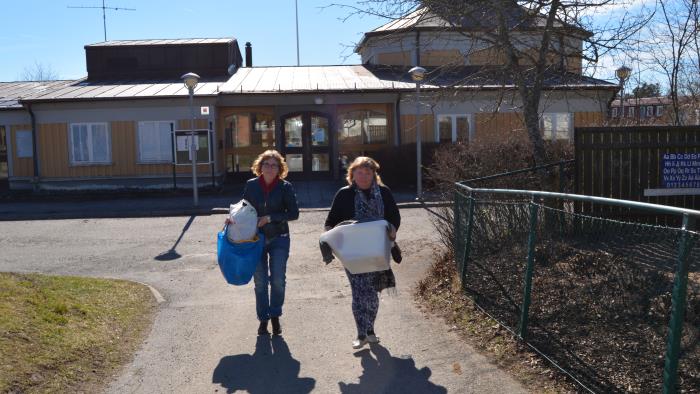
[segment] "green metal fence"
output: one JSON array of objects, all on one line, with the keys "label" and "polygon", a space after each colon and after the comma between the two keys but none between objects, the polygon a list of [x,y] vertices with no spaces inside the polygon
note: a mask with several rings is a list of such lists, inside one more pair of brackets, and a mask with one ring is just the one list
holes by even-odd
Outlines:
[{"label": "green metal fence", "polygon": [[[692,392],[700,390],[700,246],[693,222],[700,217],[700,211],[635,202],[569,194],[518,190],[475,188],[457,183],[453,216],[455,222],[453,243],[454,253],[464,290],[474,299],[477,305],[580,384],[583,389],[593,392]],[[683,227],[677,228],[642,224],[581,215],[572,209],[577,202],[618,207],[628,210],[678,215],[683,218]]]}]

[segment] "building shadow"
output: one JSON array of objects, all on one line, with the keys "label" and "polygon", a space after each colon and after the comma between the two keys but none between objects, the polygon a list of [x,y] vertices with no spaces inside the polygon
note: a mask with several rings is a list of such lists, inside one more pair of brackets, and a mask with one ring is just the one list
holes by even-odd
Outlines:
[{"label": "building shadow", "polygon": [[177,245],[179,244],[187,230],[188,230],[196,217],[196,215],[191,215],[188,221],[183,228],[180,235],[176,241],[170,249],[154,257],[155,260],[160,261],[170,261],[175,260],[180,258],[181,256],[176,250]]},{"label": "building shadow", "polygon": [[416,369],[415,361],[411,358],[401,358],[393,357],[387,349],[378,344],[372,344],[369,349],[365,349],[356,353],[355,356],[361,358],[361,364],[363,368],[363,373],[359,379],[359,383],[350,383],[338,382],[341,394],[390,393],[402,393],[440,394],[447,393],[447,389],[429,381],[432,371],[426,367]]},{"label": "building shadow", "polygon": [[273,393],[310,393],[315,386],[315,379],[298,377],[301,363],[293,358],[285,341],[281,336],[259,335],[257,339],[255,351],[252,355],[248,354],[233,355],[222,358],[213,373],[212,382],[220,384],[229,393],[233,393],[240,389],[252,394]]}]

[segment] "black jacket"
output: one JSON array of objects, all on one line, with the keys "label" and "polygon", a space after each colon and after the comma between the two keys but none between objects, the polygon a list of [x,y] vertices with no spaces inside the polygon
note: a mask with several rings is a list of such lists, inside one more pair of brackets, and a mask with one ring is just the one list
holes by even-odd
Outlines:
[{"label": "black jacket", "polygon": [[247,180],[243,194],[243,198],[250,202],[256,210],[258,217],[270,216],[271,222],[263,226],[262,230],[266,238],[270,240],[280,235],[289,233],[288,221],[296,220],[299,216],[299,211],[296,196],[292,184],[284,180],[279,180],[273,189],[266,198],[258,179],[258,177]]},{"label": "black jacket", "polygon": [[[329,213],[325,222],[325,227],[334,227],[339,223],[346,220],[350,220],[354,219],[355,211],[355,205],[354,201],[355,197],[355,190],[354,186],[347,186],[340,189],[335,196]],[[397,205],[389,188],[385,186],[379,185],[384,207],[384,219],[393,225],[398,230],[401,219]]]}]

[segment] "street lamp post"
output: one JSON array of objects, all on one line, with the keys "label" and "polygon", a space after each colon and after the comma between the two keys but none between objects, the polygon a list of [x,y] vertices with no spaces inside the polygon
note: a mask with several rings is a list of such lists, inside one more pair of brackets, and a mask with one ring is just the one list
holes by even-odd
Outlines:
[{"label": "street lamp post", "polygon": [[420,83],[425,77],[426,70],[420,66],[416,66],[409,70],[412,80],[416,82],[416,155],[417,165],[416,172],[417,170],[416,179],[417,185],[416,196],[416,200],[420,201],[423,199],[422,188],[422,140],[420,122],[421,111],[420,108]]},{"label": "street lamp post", "polygon": [[190,119],[190,152],[192,164],[193,199],[193,203],[196,208],[198,205],[198,189],[196,156],[197,152],[195,148],[195,126],[194,128],[195,120],[193,98],[194,90],[198,83],[200,76],[194,73],[187,73],[181,77],[189,93]]},{"label": "street lamp post", "polygon": [[619,81],[620,87],[620,119],[624,118],[624,86],[625,82],[631,74],[631,69],[623,65],[623,66],[617,69],[615,73]]}]

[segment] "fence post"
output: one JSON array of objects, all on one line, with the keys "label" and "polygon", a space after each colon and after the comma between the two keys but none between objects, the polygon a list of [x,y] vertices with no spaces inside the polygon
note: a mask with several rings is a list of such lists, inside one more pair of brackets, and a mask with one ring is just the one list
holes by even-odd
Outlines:
[{"label": "fence post", "polygon": [[678,367],[680,352],[680,344],[685,316],[688,275],[688,259],[690,252],[692,241],[689,235],[689,230],[693,227],[694,219],[685,214],[683,217],[682,232],[679,244],[676,273],[674,283],[672,298],[672,307],[667,344],[665,363],[663,377],[663,394],[677,393],[677,387]]},{"label": "fence post", "polygon": [[531,295],[532,279],[534,268],[535,247],[538,211],[539,207],[534,195],[530,204],[530,225],[528,241],[528,252],[527,263],[524,280],[523,297],[519,327],[519,335],[521,339],[525,340],[527,335],[527,329],[529,317],[529,308],[531,300]]},{"label": "fence post", "polygon": [[470,253],[471,236],[473,225],[474,210],[475,202],[471,191],[468,198],[469,202],[469,208],[467,222],[467,226],[465,240],[464,251],[463,256],[460,277],[463,291],[466,286],[466,271],[467,263]]},{"label": "fence post", "polygon": [[461,271],[461,267],[459,266],[461,259],[458,260],[459,256],[457,252],[458,252],[460,243],[461,228],[460,205],[460,194],[459,189],[460,188],[456,187],[454,193],[453,220],[454,220],[453,231],[453,237],[452,241],[455,259],[456,268]]}]

